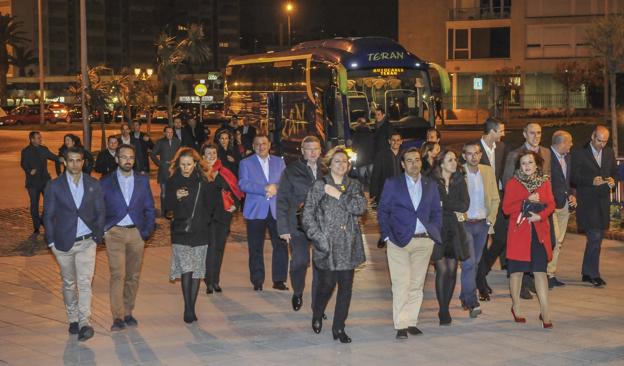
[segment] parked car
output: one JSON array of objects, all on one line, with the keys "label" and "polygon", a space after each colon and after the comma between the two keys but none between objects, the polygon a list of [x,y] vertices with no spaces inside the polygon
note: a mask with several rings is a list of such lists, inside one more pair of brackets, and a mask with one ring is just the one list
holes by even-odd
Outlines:
[{"label": "parked car", "polygon": [[[22,125],[29,124],[40,124],[40,106],[32,106],[21,106],[14,109],[4,117],[0,117],[0,126]],[[44,119],[45,123],[55,123],[56,119],[54,113],[49,109],[44,109]]]},{"label": "parked car", "polygon": [[167,106],[156,106],[153,111],[152,114],[152,122],[157,123],[168,123],[168,110]]},{"label": "parked car", "polygon": [[68,106],[62,103],[54,102],[56,103],[51,103],[46,107],[54,113],[55,118],[56,122],[64,121],[68,121],[67,120],[69,114],[69,110]]},{"label": "parked car", "polygon": [[[81,104],[75,104],[69,109],[67,119],[67,123],[78,122],[82,122],[82,108]],[[99,122],[100,120],[97,115],[92,113],[89,117],[90,122]],[[111,116],[109,112],[105,112],[105,120],[107,123],[111,121]]]}]

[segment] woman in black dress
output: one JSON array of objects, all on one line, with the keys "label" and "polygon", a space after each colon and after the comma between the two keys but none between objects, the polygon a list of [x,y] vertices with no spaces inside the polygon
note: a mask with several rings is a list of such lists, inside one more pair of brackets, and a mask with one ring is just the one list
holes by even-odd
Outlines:
[{"label": "woman in black dress", "polygon": [[450,325],[452,321],[449,309],[449,305],[455,288],[458,261],[463,261],[469,257],[469,250],[466,233],[464,227],[465,215],[471,205],[463,169],[458,163],[458,154],[451,150],[446,150],[437,156],[430,176],[437,182],[443,209],[442,236],[442,245],[435,245],[432,255],[432,259],[435,263],[436,277],[436,294],[440,309],[438,314],[440,325]]},{"label": "woman in black dress", "polygon": [[440,154],[441,147],[438,143],[432,142],[426,142],[421,146],[422,166],[422,173],[426,175],[430,173],[435,165],[435,161],[436,157]]},{"label": "woman in black dress", "polygon": [[170,176],[166,184],[165,203],[166,211],[173,211],[173,218],[171,226],[172,257],[171,262],[170,281],[181,277],[181,284],[185,307],[183,319],[187,324],[197,320],[195,312],[195,304],[199,289],[200,279],[205,277],[205,267],[210,232],[209,228],[215,208],[216,196],[215,184],[210,183],[207,174],[208,168],[197,152],[193,148],[183,147],[178,150],[172,161],[170,169]]}]

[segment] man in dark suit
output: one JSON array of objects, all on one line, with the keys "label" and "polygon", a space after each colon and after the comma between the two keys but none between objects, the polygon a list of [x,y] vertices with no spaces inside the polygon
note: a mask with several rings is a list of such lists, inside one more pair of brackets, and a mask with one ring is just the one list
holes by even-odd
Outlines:
[{"label": "man in dark suit", "polygon": [[183,122],[180,116],[174,118],[173,122],[173,126],[174,136],[176,138],[181,142],[182,142],[183,136]]},{"label": "man in dark suit", "polygon": [[597,126],[591,136],[590,142],[580,149],[575,150],[572,155],[572,183],[576,186],[577,192],[578,207],[576,211],[578,227],[586,231],[587,240],[582,267],[582,282],[588,282],[597,287],[607,285],[601,277],[599,267],[601,244],[604,237],[604,231],[608,230],[610,221],[610,192],[615,187],[617,178],[617,166],[614,152],[612,148],[606,147],[609,137],[609,130],[603,126]]},{"label": "man in dark suit", "polygon": [[113,319],[112,331],[122,330],[127,326],[136,326],[139,322],[131,315],[134,308],[144,250],[144,242],[154,232],[155,216],[154,203],[148,176],[134,173],[133,168],[135,161],[135,147],[131,145],[121,145],[118,149],[116,157],[118,168],[115,173],[105,176],[100,182],[106,205],[105,239],[110,271],[110,302]]},{"label": "man in dark suit", "polygon": [[99,152],[95,164],[95,171],[99,173],[103,176],[108,174],[113,171],[117,168],[117,164],[115,158],[117,148],[119,144],[119,141],[117,136],[112,135],[108,137],[107,149]]},{"label": "man in dark suit", "polygon": [[72,147],[65,152],[66,172],[47,184],[44,197],[44,217],[46,241],[54,254],[59,265],[63,284],[63,296],[69,323],[69,333],[78,335],[78,341],[84,341],[92,337],[94,332],[90,322],[92,293],[91,286],[95,266],[96,252],[96,243],[102,242],[105,219],[105,205],[99,182],[93,178],[83,173],[84,155],[82,148]]},{"label": "man in dark suit", "polygon": [[388,142],[392,134],[393,130],[389,120],[386,115],[382,106],[378,106],[375,111],[375,117],[376,125],[374,135],[374,153],[375,155],[389,147],[389,143]]},{"label": "man in dark suit", "polygon": [[[302,209],[308,192],[317,178],[322,178],[322,164],[318,160],[321,154],[321,147],[320,140],[315,136],[307,136],[302,140],[301,149],[303,157],[289,164],[285,169],[280,179],[277,195],[276,209],[277,231],[281,239],[286,241],[290,245],[291,251],[290,271],[291,283],[293,288],[292,305],[294,311],[299,311],[303,303],[302,297],[305,285],[307,269],[310,265],[310,243],[300,224]],[[312,309],[314,306],[316,291],[316,276],[313,268],[312,295]]]},{"label": "man in dark suit", "polygon": [[384,186],[378,210],[378,218],[381,234],[388,246],[387,254],[392,286],[393,302],[393,320],[397,339],[406,339],[409,334],[418,335],[423,333],[416,327],[423,298],[423,289],[430,257],[436,242],[441,242],[442,219],[442,211],[437,184],[427,177],[420,175],[422,164],[420,152],[417,148],[413,147],[406,150],[402,156],[402,164],[405,174],[390,178]]},{"label": "man in dark suit", "polygon": [[[506,153],[505,145],[502,139],[505,135],[505,126],[502,121],[489,117],[484,123],[484,133],[479,141],[482,154],[481,155],[480,164],[487,165],[493,168],[501,202],[503,193],[502,177],[505,165]],[[491,289],[488,284],[486,278],[496,260],[501,254],[505,247],[508,221],[502,211],[502,205],[499,205],[497,216],[492,237],[492,244],[489,249],[486,244],[478,266],[476,282],[480,301],[488,301],[490,298]]]},{"label": "man in dark suit", "polygon": [[147,174],[149,174],[150,169],[149,162],[149,150],[154,149],[154,144],[148,134],[141,132],[141,123],[137,120],[132,122],[132,128],[133,130],[130,136],[131,140],[131,144],[135,147],[136,155],[136,160],[134,166],[135,171]]},{"label": "man in dark suit", "polygon": [[25,173],[25,186],[28,192],[30,203],[30,210],[33,226],[33,235],[39,234],[42,221],[39,211],[39,204],[41,195],[43,195],[46,184],[51,178],[48,170],[47,161],[51,160],[59,163],[63,160],[51,152],[47,147],[42,145],[42,135],[37,131],[33,131],[29,133],[29,145],[22,150],[20,164]]},{"label": "man in dark suit", "polygon": [[249,116],[245,116],[243,120],[244,125],[238,128],[241,130],[242,142],[246,150],[252,150],[253,146],[253,140],[256,135],[256,129],[251,124],[251,120]]},{"label": "man in dark suit", "polygon": [[555,239],[554,247],[552,253],[552,259],[548,264],[547,272],[549,288],[566,285],[556,278],[556,272],[558,259],[566,232],[570,213],[568,209],[576,207],[576,199],[571,190],[571,163],[570,150],[572,146],[572,137],[570,133],[562,130],[554,131],[552,136],[551,155],[551,184],[556,206],[553,216]]},{"label": "man in dark suit", "polygon": [[182,146],[190,147],[194,149],[199,152],[200,147],[205,141],[205,139],[202,127],[198,126],[197,122],[195,118],[189,118],[187,122],[187,126],[182,129]]},{"label": "man in dark suit", "polygon": [[166,191],[166,182],[169,176],[169,172],[170,162],[173,158],[181,145],[181,141],[174,137],[174,128],[167,126],[164,129],[164,137],[158,140],[151,154],[152,161],[158,166],[157,182],[159,183],[161,191],[160,194],[160,204],[162,217],[165,215],[164,208],[164,195]]}]

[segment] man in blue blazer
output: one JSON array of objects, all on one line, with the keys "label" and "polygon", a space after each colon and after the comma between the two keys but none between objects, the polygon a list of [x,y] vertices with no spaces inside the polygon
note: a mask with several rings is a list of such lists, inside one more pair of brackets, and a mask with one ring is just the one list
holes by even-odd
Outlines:
[{"label": "man in blue blazer", "polygon": [[282,173],[285,168],[285,164],[282,158],[269,154],[271,143],[266,135],[256,135],[253,141],[253,146],[255,154],[242,160],[239,166],[239,185],[242,191],[246,193],[243,215],[247,222],[250,279],[256,291],[262,291],[265,278],[264,258],[263,256],[265,232],[268,227],[273,249],[272,256],[272,271],[273,289],[288,290],[285,284],[288,271],[288,252],[286,242],[280,239],[277,231],[276,218],[276,197],[278,185]]},{"label": "man in blue blazer", "polygon": [[113,319],[112,331],[118,331],[123,329],[127,326],[135,326],[139,323],[132,315],[136,298],[144,249],[144,241],[154,232],[155,216],[154,202],[148,176],[141,174],[134,174],[133,167],[136,157],[136,151],[134,146],[124,144],[118,147],[115,158],[118,166],[116,170],[100,179],[106,206],[105,238],[110,270],[110,302]]},{"label": "man in blue blazer", "polygon": [[101,242],[103,236],[105,217],[104,201],[99,182],[81,171],[84,164],[84,151],[77,146],[65,150],[66,172],[47,184],[44,196],[44,219],[46,239],[59,264],[63,285],[63,296],[69,323],[69,333],[78,335],[78,340],[84,341],[92,337],[94,332],[90,323],[92,290],[91,285],[94,272],[96,255],[96,243]]},{"label": "man in blue blazer", "polygon": [[421,174],[422,162],[420,152],[417,148],[412,147],[403,152],[401,164],[406,173],[388,179],[384,185],[378,210],[378,220],[382,236],[387,242],[387,254],[392,285],[393,301],[393,320],[397,339],[406,339],[409,334],[416,335],[423,334],[417,327],[418,316],[423,299],[423,289],[434,242],[441,243],[442,211],[438,189],[436,183]]}]

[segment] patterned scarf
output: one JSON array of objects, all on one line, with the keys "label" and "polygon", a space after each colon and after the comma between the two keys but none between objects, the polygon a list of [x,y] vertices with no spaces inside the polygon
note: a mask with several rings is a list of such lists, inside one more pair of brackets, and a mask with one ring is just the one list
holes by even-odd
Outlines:
[{"label": "patterned scarf", "polygon": [[535,173],[531,175],[527,175],[523,173],[521,169],[517,169],[514,173],[514,178],[518,180],[530,193],[534,192],[537,189],[547,180],[548,180],[548,176],[543,174],[541,169],[538,168]]}]

